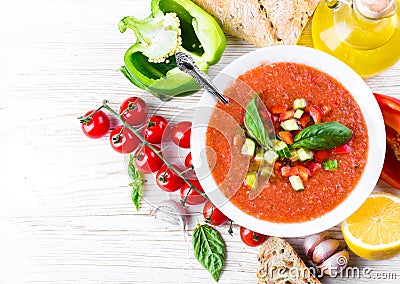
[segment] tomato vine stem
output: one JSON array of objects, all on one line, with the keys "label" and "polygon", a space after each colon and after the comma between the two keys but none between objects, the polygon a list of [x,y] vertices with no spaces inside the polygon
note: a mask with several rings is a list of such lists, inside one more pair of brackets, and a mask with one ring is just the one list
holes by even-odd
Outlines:
[{"label": "tomato vine stem", "polygon": [[[122,118],[122,114],[118,114],[115,110],[108,105],[108,101],[104,99],[102,106],[98,108],[95,112],[103,108],[107,110],[122,123],[124,127],[128,128],[140,141],[154,152],[167,166],[170,169],[181,178],[183,179],[185,183],[189,185],[190,188],[194,190],[202,196],[209,200],[210,200],[206,194],[197,188],[184,176],[184,172],[182,172],[175,167],[163,157],[161,153],[162,151],[158,151],[153,145],[146,140],[144,138],[137,130],[130,125]],[[186,196],[181,202],[182,206],[185,206],[187,198]],[[90,116],[94,114],[95,113],[91,113]],[[187,196],[190,192],[188,191]]]}]

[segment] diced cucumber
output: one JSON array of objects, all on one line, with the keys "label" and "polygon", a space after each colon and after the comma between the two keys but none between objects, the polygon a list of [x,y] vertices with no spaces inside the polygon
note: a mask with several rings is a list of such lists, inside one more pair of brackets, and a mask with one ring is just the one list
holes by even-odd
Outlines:
[{"label": "diced cucumber", "polygon": [[247,186],[249,186],[252,190],[255,186],[257,181],[257,177],[256,173],[252,172],[246,175],[246,182]]},{"label": "diced cucumber", "polygon": [[297,152],[297,150],[292,150],[290,151],[291,155],[289,158],[292,162],[294,162],[298,160],[299,160],[299,156]]},{"label": "diced cucumber", "polygon": [[298,176],[290,176],[289,179],[290,183],[292,187],[295,191],[300,191],[304,190],[304,186],[300,177]]},{"label": "diced cucumber", "polygon": [[313,153],[309,150],[302,148],[301,148],[297,150],[297,153],[299,157],[300,161],[304,161],[309,160],[313,158]]},{"label": "diced cucumber", "polygon": [[305,111],[301,109],[297,109],[294,114],[294,118],[299,119],[301,118],[304,112]]},{"label": "diced cucumber", "polygon": [[335,160],[330,160],[324,161],[323,166],[324,170],[331,171],[338,170],[338,162],[335,158]]},{"label": "diced cucumber", "polygon": [[279,157],[279,156],[276,152],[272,150],[269,150],[264,153],[264,160],[270,165],[274,164],[275,162]]},{"label": "diced cucumber", "polygon": [[247,155],[254,156],[255,151],[256,147],[256,146],[255,142],[251,139],[250,138],[246,138],[245,142],[242,147],[242,154]]},{"label": "diced cucumber", "polygon": [[290,151],[286,143],[282,141],[277,142],[279,143],[272,149],[280,156],[278,157],[285,158],[289,158],[291,154],[290,155]]},{"label": "diced cucumber", "polygon": [[296,110],[298,109],[302,109],[306,107],[307,105],[307,103],[305,99],[301,98],[302,99],[296,99],[293,104],[293,108]]},{"label": "diced cucumber", "polygon": [[296,120],[294,119],[291,119],[284,121],[281,123],[281,127],[285,130],[288,131],[299,130],[299,127]]}]

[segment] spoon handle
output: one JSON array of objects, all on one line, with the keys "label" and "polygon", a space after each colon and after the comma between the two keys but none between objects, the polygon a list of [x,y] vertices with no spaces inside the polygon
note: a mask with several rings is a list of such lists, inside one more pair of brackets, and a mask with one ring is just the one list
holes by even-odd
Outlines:
[{"label": "spoon handle", "polygon": [[204,89],[218,98],[225,104],[228,104],[228,99],[221,94],[204,72],[201,71],[195,63],[193,59],[189,54],[181,52],[177,52],[175,55],[178,67],[181,71],[186,73],[193,77],[196,82]]}]

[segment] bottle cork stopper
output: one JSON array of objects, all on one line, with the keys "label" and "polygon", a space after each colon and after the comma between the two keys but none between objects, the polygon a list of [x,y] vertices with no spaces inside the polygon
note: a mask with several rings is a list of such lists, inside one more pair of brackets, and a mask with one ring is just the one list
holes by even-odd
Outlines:
[{"label": "bottle cork stopper", "polygon": [[387,14],[392,12],[393,10],[397,8],[395,1],[396,0],[355,0],[355,5],[357,9],[360,13],[366,17],[373,19],[377,19],[380,18],[387,16]]}]

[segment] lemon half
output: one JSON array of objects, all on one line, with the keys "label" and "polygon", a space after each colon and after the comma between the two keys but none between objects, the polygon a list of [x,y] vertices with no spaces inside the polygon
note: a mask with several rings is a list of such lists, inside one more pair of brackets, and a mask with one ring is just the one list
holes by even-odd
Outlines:
[{"label": "lemon half", "polygon": [[349,248],[356,254],[363,258],[371,260],[380,260],[394,257],[400,253],[400,198],[388,193],[378,192],[374,192],[368,198],[364,204],[351,216],[341,223],[341,227],[342,233]]}]

